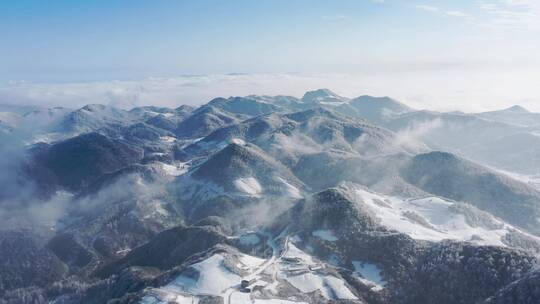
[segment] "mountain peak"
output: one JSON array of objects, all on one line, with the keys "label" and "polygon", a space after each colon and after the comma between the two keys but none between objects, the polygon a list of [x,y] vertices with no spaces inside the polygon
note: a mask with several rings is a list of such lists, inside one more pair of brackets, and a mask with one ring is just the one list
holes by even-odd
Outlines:
[{"label": "mountain peak", "polygon": [[351,103],[357,103],[361,104],[374,106],[379,107],[383,107],[390,110],[394,111],[398,113],[404,113],[412,110],[406,105],[387,96],[380,97],[376,97],[367,95],[363,95],[352,100]]},{"label": "mountain peak", "polygon": [[328,89],[322,88],[323,89],[312,90],[314,91],[309,91],[305,93],[302,99],[303,102],[311,103],[324,102],[340,102],[345,101],[348,99],[341,96],[340,96]]},{"label": "mountain peak", "polygon": [[525,108],[519,105],[515,105],[513,106],[508,108],[503,110],[503,111],[519,113],[519,112],[524,113],[529,113],[529,111]]},{"label": "mountain peak", "polygon": [[96,112],[105,110],[108,107],[102,104],[89,104],[81,108],[81,110],[85,110],[91,112]]}]

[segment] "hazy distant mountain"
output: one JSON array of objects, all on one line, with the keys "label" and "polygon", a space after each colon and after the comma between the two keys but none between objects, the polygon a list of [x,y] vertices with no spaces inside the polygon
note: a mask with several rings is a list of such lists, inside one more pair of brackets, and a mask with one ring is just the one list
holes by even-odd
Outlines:
[{"label": "hazy distant mountain", "polygon": [[346,115],[364,119],[378,125],[395,118],[401,114],[407,113],[412,111],[412,109],[405,105],[388,97],[383,97],[361,96],[362,97],[355,98],[344,104],[337,107],[336,110]]},{"label": "hazy distant mountain", "polygon": [[404,178],[409,182],[427,192],[459,201],[468,202],[509,222],[539,234],[538,218],[540,218],[539,191],[525,184],[448,153],[440,152],[432,152],[415,156],[402,170]]},{"label": "hazy distant mountain", "polygon": [[[528,112],[521,108],[512,107],[506,110],[476,114],[472,114],[453,112],[445,113],[429,111],[416,111],[401,107],[395,103],[391,103],[375,111],[366,110],[358,116],[367,120],[372,123],[381,125],[401,135],[404,139],[423,142],[433,149],[453,152],[490,166],[505,170],[526,174],[540,174],[540,168],[537,163],[536,158],[532,155],[537,148],[535,143],[536,135],[535,124],[538,114]],[[349,109],[344,112],[355,113],[353,109]],[[530,139],[530,145],[524,146],[529,141],[526,137]]]},{"label": "hazy distant mountain", "polygon": [[540,137],[534,133],[523,132],[486,140],[479,143],[473,144],[463,148],[462,153],[472,159],[482,161],[491,166],[508,171],[534,175],[540,173]]},{"label": "hazy distant mountain", "polygon": [[531,112],[524,108],[516,105],[506,109],[494,111],[479,113],[477,115],[483,118],[501,122],[513,125],[527,127],[538,127],[540,124],[540,113],[535,113]]}]

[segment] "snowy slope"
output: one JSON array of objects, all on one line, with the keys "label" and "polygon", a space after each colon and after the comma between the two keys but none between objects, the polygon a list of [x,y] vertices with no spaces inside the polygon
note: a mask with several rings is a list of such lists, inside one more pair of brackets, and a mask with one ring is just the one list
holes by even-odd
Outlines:
[{"label": "snowy slope", "polygon": [[[269,240],[268,244],[274,251],[270,258],[264,259],[245,254],[228,252],[214,254],[192,265],[170,283],[160,288],[148,291],[147,295],[140,302],[144,304],[162,303],[166,301],[177,301],[174,303],[189,303],[199,301],[202,296],[215,296],[223,298],[224,303],[238,304],[249,303],[287,304],[292,303],[310,303],[312,299],[321,297],[328,300],[352,300],[354,304],[359,298],[351,291],[344,279],[332,272],[328,266],[298,248],[291,239],[285,237],[283,245],[278,247],[276,240]],[[248,281],[246,290],[241,285],[242,279]],[[292,301],[292,297],[298,300]]]},{"label": "snowy slope", "polygon": [[355,269],[355,274],[359,280],[368,285],[373,285],[373,290],[378,291],[383,290],[386,284],[381,275],[381,271],[376,265],[369,263],[358,261],[353,261],[352,263]]},{"label": "snowy slope", "polygon": [[439,241],[447,239],[472,242],[483,245],[508,246],[504,239],[509,233],[518,232],[540,243],[540,238],[528,234],[498,219],[487,213],[478,210],[471,206],[461,203],[448,201],[438,197],[430,197],[415,199],[404,199],[375,193],[358,187],[353,190],[360,208],[368,208],[372,211],[384,226],[406,234],[417,240]]}]

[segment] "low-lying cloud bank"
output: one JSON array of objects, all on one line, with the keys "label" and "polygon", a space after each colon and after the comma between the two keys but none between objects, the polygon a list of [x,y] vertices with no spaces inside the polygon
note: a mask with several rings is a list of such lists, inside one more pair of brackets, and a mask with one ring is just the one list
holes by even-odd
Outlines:
[{"label": "low-lying cloud bank", "polygon": [[198,105],[205,103],[215,97],[241,96],[253,94],[262,95],[289,95],[301,97],[305,91],[320,88],[328,88],[344,96],[353,97],[362,95],[389,96],[421,109],[446,110],[480,111],[500,108],[518,104],[533,110],[540,111],[538,102],[537,87],[538,78],[533,69],[520,68],[490,69],[468,69],[464,66],[455,68],[388,71],[361,73],[313,74],[232,74],[192,75],[169,78],[149,78],[138,80],[68,83],[41,83],[11,82],[0,84],[0,104],[59,106],[75,108],[91,103],[107,104],[123,108],[145,105],[153,105],[174,107],[181,104]]}]

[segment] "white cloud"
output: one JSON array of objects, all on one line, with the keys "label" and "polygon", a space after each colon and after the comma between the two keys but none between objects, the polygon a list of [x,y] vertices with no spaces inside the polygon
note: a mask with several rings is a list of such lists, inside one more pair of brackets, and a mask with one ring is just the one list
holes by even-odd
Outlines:
[{"label": "white cloud", "polygon": [[532,4],[534,2],[530,0],[500,0],[499,2],[503,3],[504,4],[515,6],[527,6]]},{"label": "white cloud", "polygon": [[103,103],[125,108],[144,105],[151,105],[175,107],[183,104],[200,105],[216,97],[242,96],[254,94],[261,95],[289,95],[301,97],[305,91],[320,88],[328,88],[343,96],[354,97],[362,95],[390,96],[419,109],[477,111],[501,108],[517,104],[536,111],[540,111],[540,106],[538,102],[537,65],[517,65],[499,66],[488,62],[485,66],[450,65],[404,65],[394,64],[388,70],[383,66],[375,66],[363,72],[326,74],[249,74],[182,76],[173,78],[153,78],[134,81],[121,81],[47,84],[31,83],[16,83],[0,85],[0,103],[31,104],[54,106],[80,107],[89,103]]},{"label": "white cloud", "polygon": [[480,2],[479,5],[480,9],[487,15],[488,19],[485,25],[490,27],[499,28],[505,28],[527,30],[540,31],[540,1],[536,0],[493,0],[489,1],[485,0]]},{"label": "white cloud", "polygon": [[448,10],[433,6],[429,5],[416,5],[415,7],[420,10],[422,10],[428,12],[440,14],[440,15],[448,17],[454,17],[461,18],[472,19],[472,16],[459,10]]},{"label": "white cloud", "polygon": [[444,127],[444,122],[439,118],[429,121],[421,122],[417,122],[410,126],[406,128],[401,130],[396,133],[397,145],[411,145],[409,146],[419,145],[422,143],[422,139],[424,138],[432,132]]},{"label": "white cloud", "polygon": [[432,6],[428,5],[416,5],[416,9],[417,8],[421,10],[432,12],[438,12],[441,10],[437,7]]},{"label": "white cloud", "polygon": [[475,24],[487,27],[501,29],[514,29],[540,31],[540,0],[478,0],[475,2],[482,14],[475,15],[456,9],[446,9],[435,6],[422,4],[414,6],[420,10],[441,15],[442,16],[460,18],[475,22]]},{"label": "white cloud", "polygon": [[471,16],[461,11],[456,10],[452,10],[450,11],[445,11],[444,13],[448,16],[462,18],[471,18]]}]

